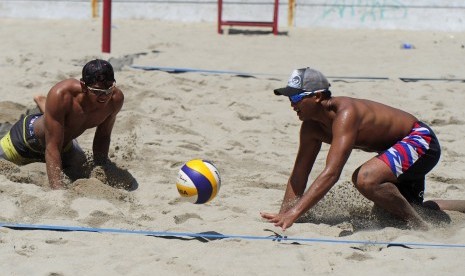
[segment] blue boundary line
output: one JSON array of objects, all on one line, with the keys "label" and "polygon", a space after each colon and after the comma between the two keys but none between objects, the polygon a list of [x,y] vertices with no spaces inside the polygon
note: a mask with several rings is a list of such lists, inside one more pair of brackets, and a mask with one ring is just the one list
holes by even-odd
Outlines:
[{"label": "blue boundary line", "polygon": [[377,245],[396,246],[430,247],[441,248],[465,248],[465,244],[424,243],[406,242],[390,242],[380,241],[358,240],[334,239],[309,238],[281,236],[263,236],[241,235],[229,235],[221,234],[201,233],[181,232],[159,231],[131,230],[127,229],[107,228],[96,228],[72,226],[49,225],[33,224],[19,224],[0,222],[0,227],[3,227],[18,230],[33,230],[56,231],[92,232],[103,233],[132,234],[161,237],[185,237],[211,239],[231,239],[254,240],[265,240],[293,242],[318,243],[347,244]]},{"label": "blue boundary line", "polygon": [[252,73],[233,71],[218,70],[200,69],[190,68],[174,67],[170,67],[148,66],[142,66],[132,65],[131,68],[149,71],[162,71],[170,73],[182,73],[195,72],[199,73],[218,74],[224,74],[241,75],[246,76],[263,75],[267,75],[269,74]]},{"label": "blue boundary line", "polygon": [[[150,66],[146,66],[132,65],[131,68],[136,69],[148,71],[161,71],[169,73],[190,73],[219,74],[228,74],[232,75],[248,77],[263,76],[270,76],[279,77],[283,79],[287,79],[288,75],[279,74],[263,73],[254,73],[234,71],[221,70],[199,69],[194,68],[172,67]],[[367,81],[384,80],[388,80],[391,78],[385,77],[359,76],[325,76],[329,79],[338,80],[363,80]],[[436,78],[421,78],[399,77],[400,80],[404,82],[432,81],[461,82],[465,82],[465,79]]]},{"label": "blue boundary line", "polygon": [[[281,74],[261,73],[254,73],[234,71],[221,70],[199,69],[194,68],[172,67],[150,66],[146,66],[132,65],[131,68],[142,70],[151,71],[161,71],[171,73],[186,73],[193,72],[197,73],[214,74],[226,74],[251,77],[258,76],[269,76],[282,77],[283,79],[287,79],[288,75]],[[374,77],[364,76],[360,77],[346,76],[327,76],[327,78],[332,79],[337,79],[370,80],[387,80],[390,78],[384,77]]]}]

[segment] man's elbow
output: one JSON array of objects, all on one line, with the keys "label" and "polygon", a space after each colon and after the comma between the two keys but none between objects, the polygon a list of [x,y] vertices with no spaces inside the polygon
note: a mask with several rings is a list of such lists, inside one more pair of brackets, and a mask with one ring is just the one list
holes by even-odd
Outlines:
[{"label": "man's elbow", "polygon": [[333,186],[340,178],[341,172],[339,171],[334,171],[328,170],[323,172],[323,176],[327,179],[327,182],[332,184]]}]

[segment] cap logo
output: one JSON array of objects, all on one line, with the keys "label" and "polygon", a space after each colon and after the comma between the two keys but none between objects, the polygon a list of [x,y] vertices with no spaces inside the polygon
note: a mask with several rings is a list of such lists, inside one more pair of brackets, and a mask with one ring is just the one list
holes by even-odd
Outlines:
[{"label": "cap logo", "polygon": [[300,75],[298,70],[295,70],[292,74],[288,81],[288,86],[293,88],[297,88],[300,89],[301,87],[302,79]]}]

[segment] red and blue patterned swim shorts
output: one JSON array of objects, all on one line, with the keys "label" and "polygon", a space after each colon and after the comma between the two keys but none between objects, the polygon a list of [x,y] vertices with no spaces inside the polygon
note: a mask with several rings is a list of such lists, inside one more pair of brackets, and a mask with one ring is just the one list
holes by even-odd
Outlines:
[{"label": "red and blue patterned swim shorts", "polygon": [[433,131],[425,124],[421,122],[416,122],[408,135],[385,151],[380,153],[377,157],[389,166],[398,180],[396,184],[400,191],[409,202],[419,203],[423,203],[424,185],[425,175],[436,165],[439,160],[441,152],[440,146],[437,138]]}]

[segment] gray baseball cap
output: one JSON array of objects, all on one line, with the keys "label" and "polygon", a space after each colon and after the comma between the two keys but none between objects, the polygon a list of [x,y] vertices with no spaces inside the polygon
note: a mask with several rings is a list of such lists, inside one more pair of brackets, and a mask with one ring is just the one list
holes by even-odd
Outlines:
[{"label": "gray baseball cap", "polygon": [[330,88],[330,84],[325,76],[320,72],[314,69],[308,68],[303,68],[294,70],[289,78],[287,86],[283,88],[275,89],[274,91],[275,95],[279,95],[290,96],[301,93],[306,91],[311,92],[311,91],[326,90]]}]

